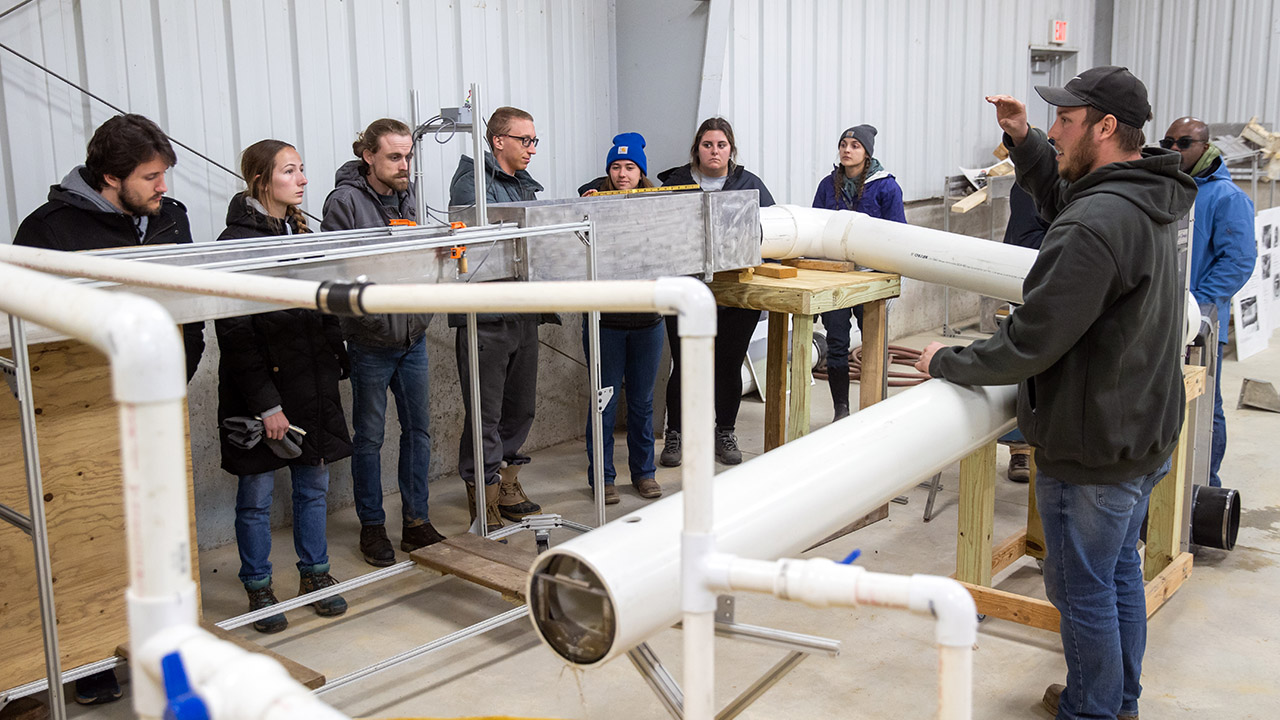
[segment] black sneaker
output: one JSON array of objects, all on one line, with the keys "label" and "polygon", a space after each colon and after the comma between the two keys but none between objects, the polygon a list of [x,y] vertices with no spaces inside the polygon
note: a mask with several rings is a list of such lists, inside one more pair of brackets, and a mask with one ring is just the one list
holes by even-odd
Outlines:
[{"label": "black sneaker", "polygon": [[[112,702],[122,697],[122,691],[113,670],[109,669],[80,679],[75,682],[75,701],[82,705],[94,705]],[[46,712],[45,717],[49,717]]]},{"label": "black sneaker", "polygon": [[[262,580],[246,582],[244,586],[249,598],[249,611],[254,611],[279,603],[272,590],[271,580],[269,577]],[[282,614],[277,614],[253,622],[254,629],[262,633],[269,634],[279,632],[287,628],[288,623],[286,617]]]},{"label": "black sneaker", "polygon": [[385,530],[385,525],[380,524],[376,525],[361,525],[359,548],[366,563],[376,567],[386,567],[395,563],[394,551]]},{"label": "black sneaker", "polygon": [[[327,563],[322,565],[316,565],[310,571],[300,570],[300,583],[298,595],[303,595],[336,585],[337,581],[328,573],[329,566]],[[318,616],[329,617],[339,616],[345,613],[347,609],[347,602],[340,596],[335,595],[310,603]]]},{"label": "black sneaker", "polygon": [[680,431],[674,430],[667,430],[664,434],[664,446],[659,459],[660,464],[665,467],[676,467],[681,465],[682,460],[681,439],[681,435]]},{"label": "black sneaker", "polygon": [[742,463],[742,455],[737,443],[735,434],[730,430],[722,430],[716,429],[715,452],[716,459],[723,464],[730,465],[736,465]]},{"label": "black sneaker", "polygon": [[402,531],[402,541],[400,546],[402,551],[409,552],[440,542],[447,539],[436,530],[429,521],[416,526],[403,526]]}]

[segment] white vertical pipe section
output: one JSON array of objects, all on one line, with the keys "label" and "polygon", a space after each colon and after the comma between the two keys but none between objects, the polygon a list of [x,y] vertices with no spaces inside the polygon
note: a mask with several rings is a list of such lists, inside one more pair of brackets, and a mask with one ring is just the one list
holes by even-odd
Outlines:
[{"label": "white vertical pipe section", "polygon": [[684,528],[681,539],[681,604],[684,612],[682,641],[684,653],[683,687],[684,691],[684,717],[688,720],[712,720],[715,716],[714,687],[714,617],[717,599],[715,593],[705,582],[705,565],[715,550],[713,491],[714,465],[713,454],[714,410],[709,389],[714,388],[714,336],[697,335],[682,322],[680,326],[682,357],[681,395],[684,439],[682,458],[682,472]]},{"label": "white vertical pipe section", "polygon": [[849,260],[880,270],[1019,303],[1023,301],[1022,284],[1037,256],[1037,251],[928,228],[889,221],[850,211],[835,211],[789,205],[776,205],[760,209],[763,232],[762,257],[780,259],[800,256]]},{"label": "white vertical pipe section", "polygon": [[972,690],[973,678],[972,648],[941,645],[939,649],[939,675],[938,716],[939,720],[970,720],[972,716],[973,696]]},{"label": "white vertical pipe section", "polygon": [[[119,405],[120,430],[130,581],[126,594],[132,647],[141,647],[152,635],[168,627],[195,624],[197,617],[195,586],[191,576],[185,454],[182,439],[185,389],[185,357],[176,324],[157,302],[129,295],[115,295],[70,284],[32,271],[0,263],[0,309],[88,342],[108,356],[112,365],[113,397]],[[134,708],[141,717],[160,718],[164,709],[163,684],[143,681],[134,686]]]}]

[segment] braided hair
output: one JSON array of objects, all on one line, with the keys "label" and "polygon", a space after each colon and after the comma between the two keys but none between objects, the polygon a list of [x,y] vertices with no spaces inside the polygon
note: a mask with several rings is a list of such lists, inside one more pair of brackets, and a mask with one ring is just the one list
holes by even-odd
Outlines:
[{"label": "braided hair", "polygon": [[857,178],[855,185],[856,194],[852,197],[848,196],[844,190],[844,167],[837,163],[831,175],[833,186],[838,203],[843,205],[849,210],[856,210],[862,196],[871,168],[870,155],[864,159],[862,173]]}]

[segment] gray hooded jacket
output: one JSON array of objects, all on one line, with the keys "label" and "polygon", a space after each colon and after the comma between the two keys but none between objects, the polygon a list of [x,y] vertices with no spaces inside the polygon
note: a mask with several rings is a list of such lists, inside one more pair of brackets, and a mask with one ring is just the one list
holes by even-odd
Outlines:
[{"label": "gray hooded jacket", "polygon": [[[413,186],[404,192],[398,193],[398,204],[394,207],[383,204],[361,171],[361,160],[351,160],[342,165],[335,174],[335,187],[325,199],[321,231],[346,230],[364,228],[385,227],[394,219],[416,220],[416,203]],[[343,336],[349,341],[377,347],[407,348],[424,335],[432,315],[428,313],[413,314],[375,314],[358,317],[341,317]]]}]

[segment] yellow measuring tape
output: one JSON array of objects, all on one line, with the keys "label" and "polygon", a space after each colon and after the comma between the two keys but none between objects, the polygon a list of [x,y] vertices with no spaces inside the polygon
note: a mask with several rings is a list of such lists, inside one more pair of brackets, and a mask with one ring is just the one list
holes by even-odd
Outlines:
[{"label": "yellow measuring tape", "polygon": [[645,188],[639,188],[626,190],[598,191],[592,196],[607,195],[614,195],[631,194],[655,192],[668,192],[677,191],[700,190],[700,186],[695,184],[687,184],[689,185],[668,186]]}]

